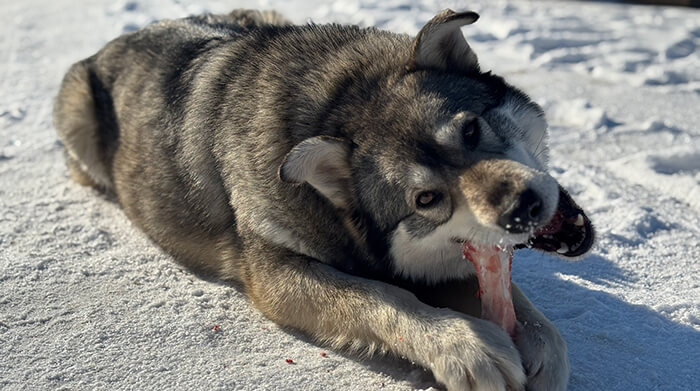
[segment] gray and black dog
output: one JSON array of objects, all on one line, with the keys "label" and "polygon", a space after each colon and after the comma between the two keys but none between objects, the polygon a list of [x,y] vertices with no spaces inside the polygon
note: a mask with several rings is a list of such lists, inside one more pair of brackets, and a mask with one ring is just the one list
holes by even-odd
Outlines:
[{"label": "gray and black dog", "polygon": [[593,228],[586,215],[547,172],[547,126],[541,109],[524,94],[497,76],[480,71],[477,58],[459,29],[478,20],[474,12],[442,11],[413,38],[376,29],[336,25],[292,25],[277,13],[239,10],[227,15],[209,15],[159,22],[111,41],[96,54],[71,66],[63,82],[54,107],[55,126],[66,148],[69,171],[76,181],[114,194],[128,216],[157,243],[189,267],[240,283],[254,305],[277,324],[300,330],[325,345],[362,354],[391,353],[422,365],[450,390],[565,390],[570,372],[566,344],[553,326],[513,284],[513,301],[518,322],[516,339],[480,316],[474,267],[461,256],[464,242],[532,247],[569,257],[582,256],[593,244]]}]

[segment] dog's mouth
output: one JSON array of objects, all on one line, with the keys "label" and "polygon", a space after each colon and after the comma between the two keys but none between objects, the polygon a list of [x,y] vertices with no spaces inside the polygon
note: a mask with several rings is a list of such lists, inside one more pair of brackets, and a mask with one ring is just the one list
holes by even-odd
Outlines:
[{"label": "dog's mouth", "polygon": [[544,226],[536,230],[527,243],[516,245],[515,248],[533,248],[549,252],[554,252],[567,257],[576,257],[585,254],[593,245],[595,236],[592,224],[584,212],[571,197],[565,189],[559,186],[559,202],[553,218]]},{"label": "dog's mouth", "polygon": [[591,248],[594,241],[594,232],[592,224],[581,208],[576,204],[566,190],[559,186],[559,202],[553,217],[547,224],[536,230],[531,238],[525,244],[500,246],[477,244],[472,244],[466,241],[461,241],[463,257],[474,265],[479,284],[479,290],[482,306],[482,318],[489,320],[497,324],[514,338],[517,325],[511,293],[511,281],[510,268],[514,249],[529,247],[551,252],[555,252],[566,257],[575,257],[584,254]]},{"label": "dog's mouth", "polygon": [[[590,220],[565,189],[559,186],[559,201],[554,215],[546,225],[534,230],[530,237],[523,243],[515,243],[502,240],[493,245],[503,247],[510,244],[514,249],[533,248],[548,252],[553,252],[566,257],[578,257],[589,251],[595,241],[595,234],[593,226]],[[453,241],[461,244],[470,243],[468,239],[461,239],[454,237]]]}]

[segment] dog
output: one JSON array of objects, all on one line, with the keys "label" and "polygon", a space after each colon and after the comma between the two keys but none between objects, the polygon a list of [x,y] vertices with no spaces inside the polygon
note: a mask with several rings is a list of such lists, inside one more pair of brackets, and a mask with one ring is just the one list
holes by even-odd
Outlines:
[{"label": "dog", "polygon": [[578,257],[590,250],[595,236],[591,222],[582,210],[548,172],[547,126],[542,109],[525,94],[490,72],[483,72],[460,27],[476,22],[477,13],[446,10],[433,17],[415,37],[367,28],[337,25],[293,25],[274,11],[237,10],[227,15],[206,15],[162,21],[116,38],[94,55],[73,65],[65,76],[54,105],[54,124],[65,148],[68,169],[73,180],[114,195],[128,217],[154,241],[187,267],[237,283],[264,315],[281,326],[299,330],[324,345],[363,354],[386,353],[405,358],[429,370],[450,390],[564,390],[570,373],[566,344],[560,334],[513,283],[512,298],[518,323],[514,340],[494,323],[480,318],[479,283],[461,251],[464,242],[531,247],[565,257]]}]

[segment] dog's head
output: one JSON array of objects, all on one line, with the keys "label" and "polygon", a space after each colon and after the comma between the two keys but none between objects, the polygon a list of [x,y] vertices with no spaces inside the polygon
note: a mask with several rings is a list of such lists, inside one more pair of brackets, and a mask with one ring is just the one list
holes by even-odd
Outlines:
[{"label": "dog's head", "polygon": [[353,118],[341,137],[314,137],[301,142],[288,154],[280,168],[280,176],[284,181],[308,183],[349,216],[357,239],[366,242],[372,253],[391,259],[394,272],[403,277],[433,282],[466,276],[474,272],[471,264],[462,258],[461,246],[464,242],[532,247],[567,257],[577,257],[589,250],[594,238],[593,227],[583,211],[548,172],[547,126],[541,108],[520,91],[504,82],[502,78],[480,71],[476,56],[462,35],[460,27],[474,22],[479,16],[472,12],[457,13],[447,10],[438,15],[421,30],[403,61],[404,67],[376,88],[371,105]]}]

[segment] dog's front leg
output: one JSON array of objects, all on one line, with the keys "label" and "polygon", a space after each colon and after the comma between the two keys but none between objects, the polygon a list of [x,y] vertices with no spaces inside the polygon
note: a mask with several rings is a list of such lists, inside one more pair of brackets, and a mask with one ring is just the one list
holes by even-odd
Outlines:
[{"label": "dog's front leg", "polygon": [[301,330],[321,342],[337,348],[347,348],[360,352],[372,351],[389,352],[408,359],[432,370],[434,376],[451,390],[505,390],[507,386],[514,390],[522,390],[526,380],[518,351],[507,334],[491,323],[450,310],[431,307],[419,301],[412,293],[392,285],[348,275],[320,262],[264,242],[261,238],[258,243],[250,243],[244,255],[243,283],[252,302],[268,317],[280,325]]},{"label": "dog's front leg", "polygon": [[520,352],[528,378],[527,383],[527,389],[534,391],[554,391],[566,389],[570,372],[566,343],[554,325],[539,311],[533,305],[516,285],[512,284],[512,292],[516,316],[520,324],[518,325],[516,343]]}]

